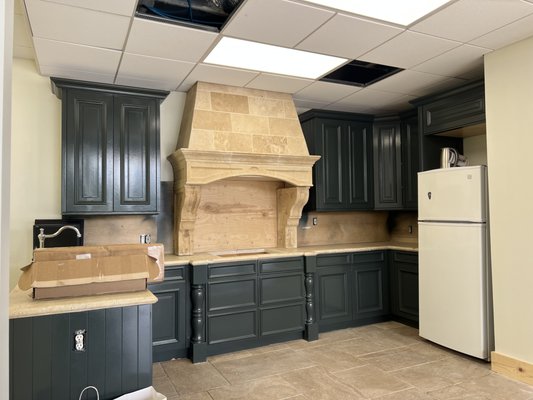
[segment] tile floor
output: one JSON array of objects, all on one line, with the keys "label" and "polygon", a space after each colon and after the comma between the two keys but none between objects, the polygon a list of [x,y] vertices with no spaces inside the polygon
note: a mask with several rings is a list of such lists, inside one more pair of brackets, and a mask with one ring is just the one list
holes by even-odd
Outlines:
[{"label": "tile floor", "polygon": [[395,322],[388,322],[366,326],[323,333],[318,341],[308,342],[301,340],[211,357],[205,363],[193,364],[188,359],[182,359],[153,364],[153,386],[171,400],[335,400],[370,399],[395,400],[533,400],[533,387],[511,380],[492,372],[488,363],[473,359],[432,344],[420,338],[417,330]]}]

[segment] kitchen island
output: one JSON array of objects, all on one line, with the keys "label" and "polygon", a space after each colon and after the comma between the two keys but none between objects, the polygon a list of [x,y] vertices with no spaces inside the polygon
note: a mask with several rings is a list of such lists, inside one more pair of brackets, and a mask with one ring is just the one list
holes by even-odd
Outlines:
[{"label": "kitchen island", "polygon": [[195,254],[191,256],[165,255],[165,282],[149,286],[160,301],[154,308],[154,360],[159,361],[176,357],[188,356],[195,362],[204,361],[207,356],[299,338],[316,341],[320,332],[388,320],[392,318],[416,325],[418,308],[417,243],[374,242],[302,247],[293,249],[277,248],[244,250],[229,252]]},{"label": "kitchen island", "polygon": [[[77,399],[82,389],[90,385],[97,387],[102,400],[109,399],[152,385],[152,337],[151,330],[152,304],[158,300],[149,290],[137,292],[41,300],[32,300],[31,291],[22,291],[17,287],[10,294],[10,400],[46,399],[63,400]],[[87,398],[96,398],[93,393]]]}]

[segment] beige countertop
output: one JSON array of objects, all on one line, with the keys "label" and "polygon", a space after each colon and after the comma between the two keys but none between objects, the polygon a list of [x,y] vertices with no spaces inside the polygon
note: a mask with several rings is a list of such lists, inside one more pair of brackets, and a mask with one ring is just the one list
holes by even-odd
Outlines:
[{"label": "beige countertop", "polygon": [[155,303],[158,299],[148,290],[133,292],[112,294],[64,298],[34,300],[31,296],[31,289],[27,291],[23,291],[16,286],[10,293],[9,316],[10,319],[66,313],[88,311],[100,309],[113,308]]},{"label": "beige countertop", "polygon": [[405,242],[372,242],[368,243],[354,243],[330,245],[311,246],[307,246],[290,249],[284,248],[269,248],[259,253],[246,253],[240,254],[228,252],[222,256],[218,253],[203,253],[187,256],[181,256],[170,254],[165,254],[165,266],[174,266],[191,264],[196,265],[210,263],[228,262],[261,259],[277,258],[287,256],[312,256],[320,254],[382,250],[418,251],[418,244]]}]

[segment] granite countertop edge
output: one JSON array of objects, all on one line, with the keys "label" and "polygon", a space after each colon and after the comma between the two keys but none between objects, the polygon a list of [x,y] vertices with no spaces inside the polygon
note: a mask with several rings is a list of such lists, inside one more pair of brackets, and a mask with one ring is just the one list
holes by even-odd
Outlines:
[{"label": "granite countertop edge", "polygon": [[17,286],[10,292],[9,319],[14,319],[68,313],[90,311],[102,309],[114,308],[157,303],[157,298],[152,292],[148,290],[133,292],[120,293],[75,297],[34,300],[31,296],[32,289],[24,291]]},{"label": "granite countertop edge", "polygon": [[230,262],[267,259],[287,257],[306,256],[313,256],[321,254],[331,254],[349,252],[358,252],[378,250],[394,250],[414,252],[418,251],[418,243],[396,242],[371,242],[369,243],[354,243],[331,245],[325,245],[307,246],[290,249],[286,248],[267,248],[263,253],[234,254],[222,256],[210,253],[200,253],[193,255],[183,255],[165,254],[165,267],[171,267],[185,265],[202,265],[216,263],[225,263]]}]

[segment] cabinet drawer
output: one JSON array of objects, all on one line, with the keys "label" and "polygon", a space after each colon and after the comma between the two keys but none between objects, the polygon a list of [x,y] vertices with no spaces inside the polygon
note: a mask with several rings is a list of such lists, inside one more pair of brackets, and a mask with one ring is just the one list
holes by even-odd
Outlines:
[{"label": "cabinet drawer", "polygon": [[378,251],[374,252],[367,252],[357,253],[353,254],[353,264],[363,264],[379,262],[384,262],[385,260],[385,251]]},{"label": "cabinet drawer", "polygon": [[316,257],[316,261],[317,267],[326,267],[336,265],[345,265],[350,264],[350,254],[342,253],[341,254],[318,256]]},{"label": "cabinet drawer", "polygon": [[213,282],[208,284],[208,312],[213,311],[233,308],[255,306],[257,305],[256,284],[256,279],[255,278],[229,281]]},{"label": "cabinet drawer", "polygon": [[174,280],[186,280],[186,273],[185,271],[187,267],[185,266],[177,266],[175,267],[166,267],[164,273],[164,279],[165,281]]},{"label": "cabinet drawer", "polygon": [[260,273],[269,273],[303,271],[303,260],[302,256],[297,258],[284,260],[268,261],[260,261]]},{"label": "cabinet drawer", "polygon": [[261,335],[265,336],[268,335],[293,331],[304,331],[305,313],[303,304],[297,304],[295,305],[290,305],[282,307],[270,308],[264,309],[260,311],[261,325]]},{"label": "cabinet drawer", "polygon": [[393,260],[394,262],[413,263],[417,264],[418,262],[418,253],[412,252],[406,252],[394,251],[393,254]]},{"label": "cabinet drawer", "polygon": [[257,270],[256,267],[256,262],[248,262],[244,263],[218,264],[210,265],[208,271],[208,279],[215,278],[237,276],[242,275],[255,274]]},{"label": "cabinet drawer", "polygon": [[303,279],[303,274],[294,274],[296,275],[287,276],[265,277],[260,279],[260,287],[261,299],[260,301],[262,305],[272,303],[284,301],[296,301],[303,300],[304,296]]},{"label": "cabinet drawer", "polygon": [[257,337],[257,315],[256,310],[219,315],[208,317],[208,343],[213,344],[237,340]]}]

